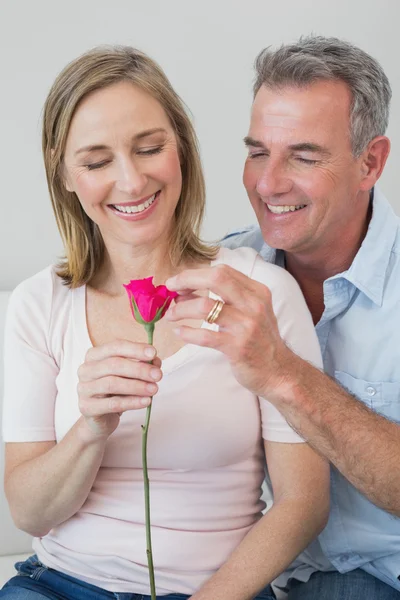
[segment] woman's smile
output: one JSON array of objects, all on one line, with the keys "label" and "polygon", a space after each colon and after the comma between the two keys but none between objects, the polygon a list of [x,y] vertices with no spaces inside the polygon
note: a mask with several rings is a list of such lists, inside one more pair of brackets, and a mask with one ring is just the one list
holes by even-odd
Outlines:
[{"label": "woman's smile", "polygon": [[161,189],[154,194],[138,201],[118,204],[112,204],[108,205],[111,211],[120,218],[130,221],[145,219],[155,211],[161,192]]}]

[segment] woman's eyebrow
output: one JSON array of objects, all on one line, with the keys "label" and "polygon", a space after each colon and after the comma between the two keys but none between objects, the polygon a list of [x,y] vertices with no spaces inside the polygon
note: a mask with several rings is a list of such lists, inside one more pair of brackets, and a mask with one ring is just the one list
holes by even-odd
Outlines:
[{"label": "woman's eyebrow", "polygon": [[[153,129],[148,129],[138,133],[133,138],[134,141],[137,141],[152,135],[156,133],[162,133],[166,134],[168,132],[163,128],[151,128]],[[75,153],[75,155],[85,152],[91,152],[105,150],[109,149],[108,145],[100,144],[91,145],[85,146],[79,149]]]}]

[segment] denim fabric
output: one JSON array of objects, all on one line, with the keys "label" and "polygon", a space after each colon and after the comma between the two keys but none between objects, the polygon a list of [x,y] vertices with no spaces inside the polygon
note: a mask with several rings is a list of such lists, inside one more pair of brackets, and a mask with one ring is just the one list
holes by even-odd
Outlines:
[{"label": "denim fabric", "polygon": [[288,600],[400,600],[400,592],[360,569],[357,569],[346,574],[342,574],[338,572],[318,573],[314,573],[306,584],[293,579],[289,584],[289,589]]},{"label": "denim fabric", "polygon": [[[46,599],[55,600],[151,600],[150,596],[140,594],[111,592],[84,582],[47,567],[39,562],[35,554],[24,562],[16,563],[18,574],[7,582],[0,592],[0,598],[6,600],[42,600]],[[184,600],[190,597],[183,594],[175,593],[156,597],[157,599],[168,600]],[[259,594],[254,600],[274,600],[275,598],[270,588]]]}]

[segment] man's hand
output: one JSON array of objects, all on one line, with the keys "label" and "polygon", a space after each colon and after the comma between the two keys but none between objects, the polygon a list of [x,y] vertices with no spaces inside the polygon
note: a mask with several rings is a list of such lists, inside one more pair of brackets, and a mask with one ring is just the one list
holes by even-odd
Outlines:
[{"label": "man's hand", "polygon": [[189,318],[205,320],[215,304],[215,300],[195,293],[211,291],[222,299],[225,303],[216,323],[219,327],[218,331],[203,328],[197,329],[186,326],[178,326],[177,334],[186,342],[219,350],[225,354],[230,362],[235,376],[240,384],[259,396],[273,395],[285,379],[286,366],[290,364],[294,357],[281,338],[272,306],[270,290],[264,285],[253,280],[236,270],[226,265],[215,266],[184,271],[166,282],[168,288],[180,294],[175,305],[171,306],[165,317],[171,321],[178,321]]}]

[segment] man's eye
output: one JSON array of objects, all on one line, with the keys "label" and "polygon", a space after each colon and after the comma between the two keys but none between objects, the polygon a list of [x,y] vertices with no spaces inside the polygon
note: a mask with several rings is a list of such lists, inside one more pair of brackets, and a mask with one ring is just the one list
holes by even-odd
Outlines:
[{"label": "man's eye", "polygon": [[85,166],[89,171],[92,170],[100,169],[109,163],[109,161],[101,161],[101,162],[89,164],[85,165]]},{"label": "man's eye", "polygon": [[256,152],[252,153],[249,153],[248,157],[251,159],[255,159],[267,156],[268,155],[264,152]]},{"label": "man's eye", "polygon": [[297,160],[305,164],[312,165],[316,164],[318,161],[314,159],[307,159],[302,157],[298,157]]},{"label": "man's eye", "polygon": [[162,146],[157,146],[155,147],[138,149],[137,154],[147,156],[149,156],[157,154],[161,152],[163,148]]}]

